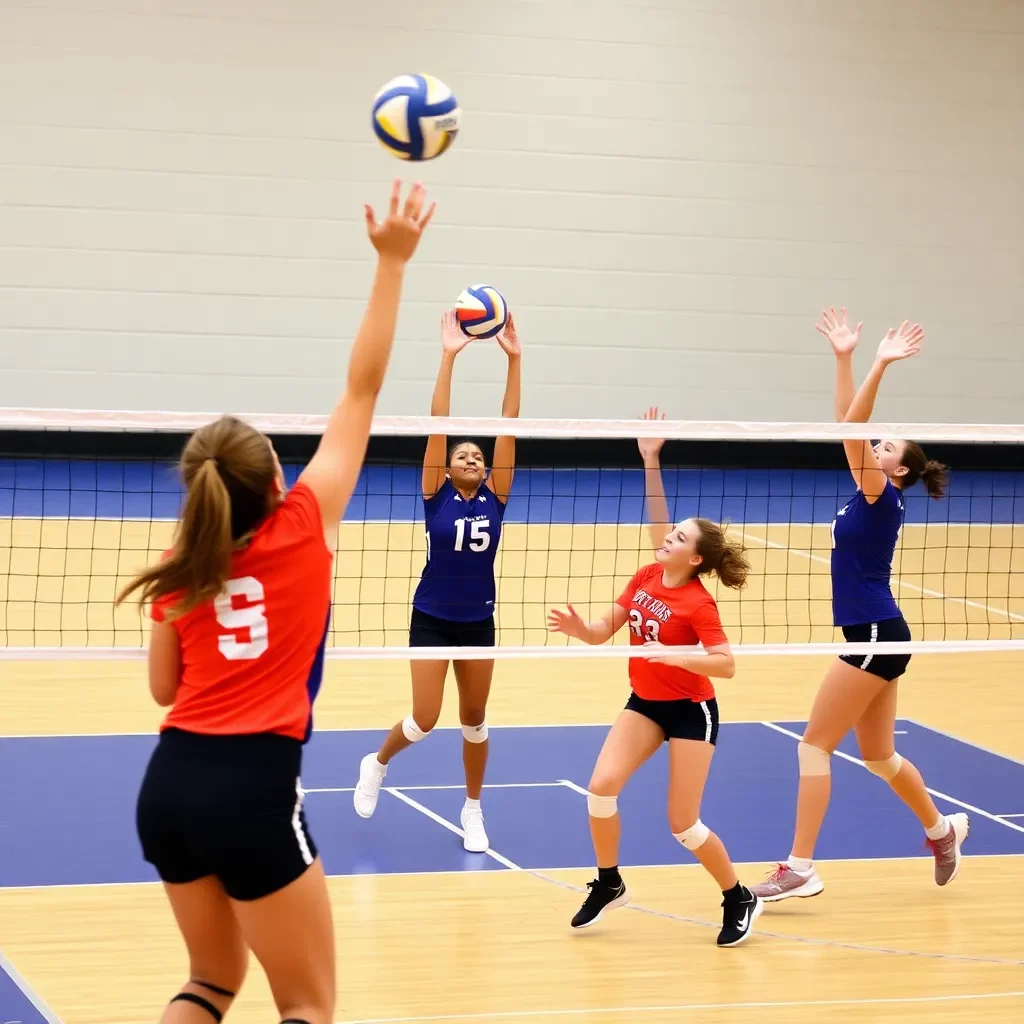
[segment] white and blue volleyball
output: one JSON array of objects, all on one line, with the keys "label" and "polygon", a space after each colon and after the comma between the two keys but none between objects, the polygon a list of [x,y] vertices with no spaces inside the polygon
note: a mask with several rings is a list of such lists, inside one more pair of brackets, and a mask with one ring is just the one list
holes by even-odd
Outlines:
[{"label": "white and blue volleyball", "polygon": [[387,83],[375,96],[372,112],[372,123],[377,139],[392,155],[404,160],[419,161],[434,159],[450,147],[458,132],[461,121],[461,112],[456,99],[448,87],[431,75],[401,75]]},{"label": "white and blue volleyball", "polygon": [[455,312],[460,327],[465,335],[475,338],[492,338],[502,331],[506,324],[508,315],[507,305],[504,296],[491,285],[481,284],[471,286],[463,290],[455,303]]}]

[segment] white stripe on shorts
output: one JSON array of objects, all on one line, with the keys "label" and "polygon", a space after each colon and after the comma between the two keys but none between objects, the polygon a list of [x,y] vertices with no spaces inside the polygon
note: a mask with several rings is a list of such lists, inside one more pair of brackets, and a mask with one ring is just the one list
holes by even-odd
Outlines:
[{"label": "white stripe on shorts", "polygon": [[306,866],[313,864],[313,859],[303,827],[300,815],[304,798],[304,793],[301,786],[301,780],[297,778],[296,783],[297,798],[293,812],[291,823],[297,839],[300,851]]},{"label": "white stripe on shorts", "polygon": [[710,743],[711,739],[713,725],[709,707],[706,701],[701,701],[700,706],[704,714],[706,722],[706,729],[704,741]]},{"label": "white stripe on shorts", "polygon": [[[871,624],[871,629],[869,642],[877,642],[878,636],[879,624],[875,622]],[[873,659],[874,655],[870,654],[865,657],[860,667],[862,670],[866,670]]]}]

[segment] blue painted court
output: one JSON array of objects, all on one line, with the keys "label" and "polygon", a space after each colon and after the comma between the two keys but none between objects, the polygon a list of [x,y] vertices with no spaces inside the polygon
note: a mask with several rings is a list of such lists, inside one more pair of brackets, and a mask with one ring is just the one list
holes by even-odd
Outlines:
[{"label": "blue painted court", "polygon": [[[156,879],[140,854],[134,828],[135,795],[155,739],[151,736],[6,738],[0,741],[0,887],[140,882]],[[460,839],[428,813],[457,824],[463,799],[460,731],[443,728],[393,762],[386,782],[420,807],[385,793],[372,820],[356,816],[350,799],[361,756],[379,745],[383,731],[328,731],[317,733],[308,747],[303,777],[310,827],[329,873],[340,875],[509,869],[491,856],[464,852]],[[593,861],[584,796],[569,784],[584,789],[607,728],[603,726],[495,728],[484,803],[492,849],[520,869],[578,868],[581,884],[589,879]],[[736,862],[767,862],[787,855],[792,833],[796,779],[796,739],[778,730],[802,731],[802,723],[740,723],[723,725],[701,817],[721,834]],[[1024,765],[908,721],[899,722],[898,748],[919,766],[944,811],[974,807],[967,854],[1024,854]],[[918,824],[888,788],[855,763],[833,759],[833,803],[816,853],[820,859],[928,856]],[[670,865],[692,861],[670,836],[665,819],[666,775],[664,750],[637,774],[622,796],[623,865]],[[839,749],[857,755],[848,742]]]},{"label": "blue painted court", "polygon": [[[180,506],[181,490],[174,466],[162,462],[0,458],[0,517],[175,519]],[[848,471],[765,469],[664,469],[665,492],[686,514],[749,523],[804,523],[832,521],[839,506],[853,493]],[[505,521],[517,523],[637,523],[643,521],[643,469],[521,469],[517,474]],[[907,496],[907,522],[1008,523],[1024,521],[1024,472],[957,472],[953,474],[949,496],[941,502],[930,501],[919,486]],[[419,467],[371,466],[364,469],[344,520],[417,521],[422,518]],[[290,484],[297,477],[300,466],[284,467]]]}]

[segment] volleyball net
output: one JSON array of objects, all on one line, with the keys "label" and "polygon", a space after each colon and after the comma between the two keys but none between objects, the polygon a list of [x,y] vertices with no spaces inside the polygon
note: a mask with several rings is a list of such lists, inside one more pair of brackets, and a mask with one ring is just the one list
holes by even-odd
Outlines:
[{"label": "volleyball net", "polygon": [[[625,657],[626,629],[604,648],[588,648],[546,629],[547,611],[570,603],[585,617],[603,614],[638,568],[653,561],[639,439],[666,439],[659,456],[670,522],[697,516],[728,524],[728,536],[743,544],[752,568],[745,588],[733,591],[706,577],[734,650],[741,654],[833,652],[843,636],[832,624],[830,569],[833,521],[855,489],[841,443],[844,438],[911,437],[952,470],[948,496],[933,502],[920,484],[905,493],[905,519],[893,561],[892,590],[912,631],[911,651],[1024,650],[1024,427],[996,425],[779,423],[382,417],[375,419],[367,463],[338,531],[328,655],[368,658],[438,657],[441,651],[407,648],[411,601],[426,559],[420,474],[428,433],[476,439],[490,464],[496,435],[516,436],[516,469],[495,562],[497,648],[485,654],[501,658],[540,656],[570,645],[579,657]],[[171,544],[182,493],[175,462],[190,431],[215,417],[202,414],[0,410],[0,657],[142,657],[150,624],[134,603],[114,607],[120,587]],[[244,416],[272,437],[291,485],[315,449],[324,416]],[[477,648],[445,652],[445,656],[480,657]],[[844,645],[843,650],[861,654],[865,645]]]}]

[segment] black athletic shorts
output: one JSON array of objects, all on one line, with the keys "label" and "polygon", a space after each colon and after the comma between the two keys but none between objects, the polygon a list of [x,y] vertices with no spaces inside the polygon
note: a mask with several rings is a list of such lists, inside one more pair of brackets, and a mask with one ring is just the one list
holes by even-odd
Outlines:
[{"label": "black athletic shorts", "polygon": [[624,707],[651,720],[661,728],[666,740],[679,739],[705,741],[715,746],[719,729],[719,716],[716,698],[699,702],[687,699],[667,700],[650,700],[639,697],[634,691]]},{"label": "black athletic shorts", "polygon": [[459,647],[472,646],[487,647],[495,645],[495,627],[493,615],[484,620],[469,622],[461,622],[442,619],[412,608],[409,638],[409,647]]},{"label": "black athletic shorts", "polygon": [[[902,615],[882,621],[842,627],[844,636],[848,642],[906,642],[911,640],[910,630]],[[875,675],[890,682],[904,674],[911,659],[911,655],[872,655],[845,655],[839,660]]]},{"label": "black athletic shorts", "polygon": [[163,882],[181,884],[216,875],[231,898],[245,902],[270,895],[298,879],[315,860],[318,851],[307,829],[299,780],[303,745],[297,740],[271,733],[227,736],[201,735],[170,728],[163,732],[150,761],[139,792],[136,814],[137,829],[145,860],[154,866]]}]

